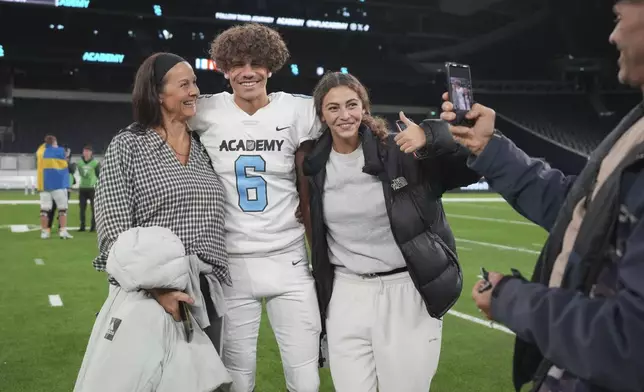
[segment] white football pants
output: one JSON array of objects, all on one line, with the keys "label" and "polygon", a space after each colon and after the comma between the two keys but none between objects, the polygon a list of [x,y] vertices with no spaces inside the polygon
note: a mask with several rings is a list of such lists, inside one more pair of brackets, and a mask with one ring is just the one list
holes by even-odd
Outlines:
[{"label": "white football pants", "polygon": [[269,320],[279,346],[288,392],[317,392],[319,388],[319,338],[321,330],[321,323],[314,281],[310,273],[306,251],[260,258],[230,258],[229,263],[232,286],[223,285],[228,309],[224,322],[224,337],[222,359],[233,380],[232,392],[252,392],[255,386],[257,342],[262,312],[262,299],[266,297],[267,311]]},{"label": "white football pants", "polygon": [[330,368],[336,392],[427,392],[438,365],[441,347],[442,321],[431,317],[407,272],[387,276],[367,278],[336,270],[334,287],[327,320],[326,320]]}]

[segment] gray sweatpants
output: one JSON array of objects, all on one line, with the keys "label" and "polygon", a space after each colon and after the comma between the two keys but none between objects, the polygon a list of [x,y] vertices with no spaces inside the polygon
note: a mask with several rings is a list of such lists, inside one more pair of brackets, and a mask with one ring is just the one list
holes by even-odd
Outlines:
[{"label": "gray sweatpants", "polygon": [[330,369],[336,392],[427,392],[437,369],[441,350],[442,321],[431,317],[407,272],[381,277],[366,278],[336,269],[334,287],[326,323]]}]

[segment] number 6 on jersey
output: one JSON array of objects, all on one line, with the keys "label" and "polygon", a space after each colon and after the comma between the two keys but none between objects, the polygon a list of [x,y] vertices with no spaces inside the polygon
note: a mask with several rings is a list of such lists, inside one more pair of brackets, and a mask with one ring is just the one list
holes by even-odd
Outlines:
[{"label": "number 6 on jersey", "polygon": [[263,177],[259,176],[249,176],[247,172],[247,168],[252,168],[256,172],[266,172],[266,163],[260,155],[241,155],[235,162],[235,168],[239,205],[242,211],[247,212],[262,212],[267,206],[267,184]]}]

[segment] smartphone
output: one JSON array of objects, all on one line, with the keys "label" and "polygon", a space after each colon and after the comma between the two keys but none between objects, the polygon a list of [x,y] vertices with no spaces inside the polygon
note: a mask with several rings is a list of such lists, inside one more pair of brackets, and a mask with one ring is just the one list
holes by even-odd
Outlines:
[{"label": "smartphone", "polygon": [[403,131],[407,128],[406,124],[400,120],[396,120],[395,123],[395,129],[390,129],[388,132],[388,136],[392,138],[392,140],[394,139],[397,134]]},{"label": "smartphone", "polygon": [[194,329],[190,315],[189,305],[182,301],[179,303],[180,307],[180,315],[186,336],[187,343],[190,343],[193,337]]},{"label": "smartphone", "polygon": [[485,284],[481,286],[478,290],[479,294],[480,293],[484,292],[492,288],[492,284],[489,281],[489,274],[487,270],[483,267],[481,267],[481,271],[480,278],[484,280]]},{"label": "smartphone", "polygon": [[400,120],[396,120],[396,125],[398,129],[398,132],[402,132],[403,131],[407,128],[406,124],[402,121]]},{"label": "smartphone", "polygon": [[459,125],[467,123],[464,115],[471,110],[474,100],[470,69],[469,65],[450,62],[445,62],[449,100],[454,106],[454,111],[457,117],[454,123]]},{"label": "smartphone", "polygon": [[489,274],[487,270],[483,267],[480,268],[481,272],[481,276],[480,274],[481,279],[483,279],[487,281],[489,281]]}]

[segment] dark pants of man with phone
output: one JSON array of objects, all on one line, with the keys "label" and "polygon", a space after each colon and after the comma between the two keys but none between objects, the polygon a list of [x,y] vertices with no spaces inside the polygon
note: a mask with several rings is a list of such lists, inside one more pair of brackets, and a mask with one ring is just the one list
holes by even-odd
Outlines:
[{"label": "dark pants of man with phone", "polygon": [[79,192],[80,221],[80,227],[79,231],[85,231],[86,225],[86,217],[87,203],[89,200],[91,207],[91,211],[92,215],[91,220],[90,232],[95,232],[96,228],[94,209],[94,204],[95,190],[92,188],[85,189],[80,189]]}]

